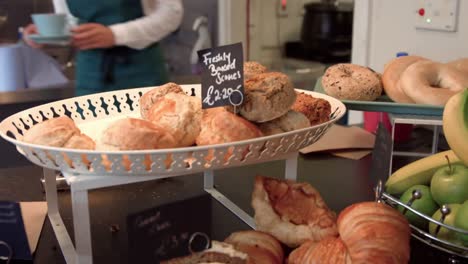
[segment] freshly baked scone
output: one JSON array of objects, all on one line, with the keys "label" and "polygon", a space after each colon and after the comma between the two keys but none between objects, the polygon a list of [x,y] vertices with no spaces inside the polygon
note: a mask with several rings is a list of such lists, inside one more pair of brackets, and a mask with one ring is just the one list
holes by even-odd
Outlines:
[{"label": "freshly baked scone", "polygon": [[247,254],[254,264],[280,264],[284,263],[284,252],[282,247],[278,240],[269,234],[259,231],[251,230],[246,231],[241,231],[235,232],[228,236],[225,240],[225,242],[231,244],[238,250]]},{"label": "freshly baked scone", "polygon": [[177,144],[170,132],[148,121],[134,118],[124,118],[116,121],[107,127],[101,136],[101,139],[98,145],[98,149],[103,150],[137,150],[154,149],[171,148],[176,146]]},{"label": "freshly baked scone", "polygon": [[143,119],[147,119],[147,114],[150,109],[156,101],[165,95],[171,93],[179,93],[183,94],[184,92],[183,90],[178,84],[170,82],[150,90],[142,95],[139,102],[140,106],[140,110],[141,116]]},{"label": "freshly baked scone", "polygon": [[242,252],[237,250],[230,244],[216,241],[212,241],[212,247],[204,251],[187,256],[172,259],[159,262],[162,264],[192,264],[211,263],[240,264],[257,264],[250,261],[248,255]]},{"label": "freshly baked scone", "polygon": [[24,135],[23,140],[28,143],[30,143],[54,147],[63,147],[66,143],[73,135],[82,133],[77,127],[72,119],[66,116],[60,116],[62,117],[53,118],[37,124],[30,128]]},{"label": "freshly baked scone", "polygon": [[267,72],[267,68],[263,65],[257,62],[253,61],[248,61],[244,63],[244,80],[250,79],[256,75]]},{"label": "freshly baked scone", "polygon": [[304,128],[310,127],[310,122],[308,118],[302,113],[291,110],[284,115],[278,118],[264,123],[260,123],[258,126],[264,135],[272,135],[291,131]]},{"label": "freshly baked scone", "polygon": [[179,93],[170,93],[155,101],[155,103],[147,113],[147,120],[148,120],[170,132],[176,141],[178,147],[185,147],[194,145],[196,139],[200,132],[201,128],[202,113],[201,102],[199,98],[194,97]]},{"label": "freshly baked scone", "polygon": [[245,118],[251,121],[260,123],[269,121],[277,118],[287,113],[290,109],[296,99],[296,94],[293,85],[288,76],[282,73],[274,72],[269,72],[256,75],[244,82],[244,90],[245,96],[243,105],[240,108],[240,114]]},{"label": "freshly baked scone", "polygon": [[331,107],[330,103],[326,100],[321,98],[316,98],[308,94],[300,92],[302,93],[297,93],[297,98],[291,109],[297,112],[304,114],[309,120],[311,126],[320,124],[326,122],[330,120],[331,111]]},{"label": "freshly baked scone", "polygon": [[65,148],[80,149],[84,149],[93,150],[96,148],[96,144],[93,139],[84,134],[74,134],[64,145],[63,147]]},{"label": "freshly baked scone", "polygon": [[196,145],[206,145],[219,144],[249,139],[262,136],[262,132],[251,122],[228,111],[224,108],[219,107],[215,108],[205,109],[203,115],[201,126],[201,131],[196,139]]},{"label": "freshly baked scone", "polygon": [[288,180],[282,180],[257,176],[255,181],[254,190],[252,196],[252,205],[255,211],[255,221],[258,230],[269,233],[285,244],[291,247],[296,247],[308,240],[318,241],[324,238],[337,235],[336,216],[334,212],[329,209],[316,189],[307,183],[298,183]]},{"label": "freshly baked scone", "polygon": [[381,80],[378,74],[368,68],[359,65],[342,63],[331,66],[325,72],[322,79],[322,84],[323,88],[327,94],[340,99],[366,101],[372,101],[378,98],[382,93],[383,89]]}]

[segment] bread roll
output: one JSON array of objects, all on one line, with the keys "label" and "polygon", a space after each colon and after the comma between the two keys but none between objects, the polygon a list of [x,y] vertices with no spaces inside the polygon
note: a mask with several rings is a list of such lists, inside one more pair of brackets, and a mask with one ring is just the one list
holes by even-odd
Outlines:
[{"label": "bread roll", "polygon": [[147,114],[150,109],[157,100],[161,98],[165,95],[171,93],[177,93],[184,94],[184,92],[182,88],[177,84],[171,82],[157,87],[143,94],[141,98],[140,99],[140,110],[141,116],[144,120],[145,119],[147,118]]},{"label": "bread roll", "polygon": [[297,98],[291,109],[297,112],[304,114],[309,120],[311,126],[317,125],[326,122],[330,120],[331,111],[331,107],[330,103],[326,100],[321,98],[316,98],[308,94],[304,93],[297,93]]},{"label": "bread roll", "polygon": [[468,58],[461,58],[447,63],[448,65],[454,67],[459,71],[465,74],[468,74]]},{"label": "bread roll", "polygon": [[283,249],[280,243],[272,236],[266,233],[258,231],[250,230],[248,231],[241,231],[233,233],[227,238],[226,237],[225,242],[231,244],[238,250],[247,254],[252,261],[256,264],[282,264],[284,261],[284,254]]},{"label": "bread roll", "polygon": [[230,112],[223,108],[213,108],[204,110],[204,112],[201,124],[201,131],[196,139],[196,145],[206,145],[219,144],[250,139],[262,136],[262,132],[252,123]]},{"label": "bread roll", "polygon": [[310,184],[304,183],[298,183],[287,180],[282,180],[257,176],[255,181],[254,190],[252,196],[252,206],[255,212],[255,221],[258,230],[269,233],[283,243],[291,247],[296,247],[309,240],[318,241],[324,238],[337,235],[336,216],[327,206],[318,192]]},{"label": "bread roll", "polygon": [[385,92],[393,101],[400,103],[415,103],[412,99],[405,94],[401,88],[399,81],[402,74],[409,66],[418,61],[426,60],[428,59],[418,56],[402,56],[394,59],[385,65],[384,70],[382,77],[382,80]]},{"label": "bread roll", "polygon": [[157,125],[166,129],[174,138],[178,147],[185,147],[194,145],[197,137],[200,133],[202,116],[201,102],[199,98],[177,93],[170,93],[161,98],[156,101],[147,114],[147,119]]},{"label": "bread roll", "polygon": [[304,128],[310,127],[310,122],[308,118],[303,114],[299,112],[294,111],[290,111],[282,116],[276,119],[263,123],[259,123],[259,128],[264,135],[271,135],[278,134]]},{"label": "bread roll", "polygon": [[112,151],[119,150],[145,150],[169,148],[174,148],[177,144],[175,140],[169,131],[154,124],[148,121],[132,118],[124,118],[116,121],[108,126],[101,136],[99,147],[100,150],[108,150]]},{"label": "bread roll", "polygon": [[245,118],[251,121],[262,123],[275,119],[287,113],[293,104],[296,98],[296,94],[293,85],[288,76],[282,73],[272,72],[257,75],[245,81],[245,99],[243,104],[240,108],[240,114]]},{"label": "bread roll", "polygon": [[330,67],[326,70],[322,79],[322,85],[326,93],[331,96],[344,100],[372,101],[377,99],[381,95],[383,90],[381,81],[379,75],[369,68],[353,64],[345,64],[337,64]]},{"label": "bread roll", "polygon": [[244,63],[244,80],[245,80],[249,79],[259,74],[267,72],[267,68],[263,65],[257,62],[252,61],[248,61]]}]

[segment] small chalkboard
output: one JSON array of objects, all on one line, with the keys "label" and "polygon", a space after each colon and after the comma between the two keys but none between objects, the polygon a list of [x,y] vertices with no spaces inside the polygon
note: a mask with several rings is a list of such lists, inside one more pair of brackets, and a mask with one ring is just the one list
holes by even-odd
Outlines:
[{"label": "small chalkboard", "polygon": [[10,257],[16,260],[32,260],[32,255],[30,250],[28,241],[21,212],[20,204],[16,202],[6,201],[0,201],[0,258],[4,259]]},{"label": "small chalkboard", "polygon": [[383,184],[387,181],[390,171],[390,163],[392,156],[392,151],[393,143],[391,135],[381,122],[379,123],[373,151],[372,152],[372,162],[370,172],[371,181],[374,188],[380,180]]},{"label": "small chalkboard", "polygon": [[160,261],[191,254],[190,247],[192,251],[197,252],[202,250],[209,246],[211,235],[211,197],[207,194],[165,205],[127,216],[127,227],[129,239],[129,263],[159,263]]},{"label": "small chalkboard", "polygon": [[244,99],[243,74],[243,48],[241,43],[237,43],[235,44],[229,45],[198,51],[199,60],[202,67],[202,108],[209,108],[221,106],[232,105],[237,106],[241,105]]}]

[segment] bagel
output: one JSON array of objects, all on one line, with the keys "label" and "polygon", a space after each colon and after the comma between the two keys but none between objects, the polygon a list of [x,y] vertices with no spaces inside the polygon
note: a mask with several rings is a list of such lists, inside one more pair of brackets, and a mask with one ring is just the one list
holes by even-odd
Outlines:
[{"label": "bagel", "polygon": [[460,71],[449,65],[435,62],[422,60],[414,63],[405,70],[401,76],[400,81],[401,88],[406,95],[413,99],[415,103],[422,104],[435,105],[444,106],[450,97],[468,86],[468,76],[466,76]]},{"label": "bagel", "polygon": [[381,81],[379,75],[369,68],[352,64],[346,64],[337,64],[332,66],[327,69],[322,79],[322,86],[327,94],[336,98],[346,100],[373,101],[381,95],[383,90]]},{"label": "bagel", "polygon": [[386,94],[394,101],[400,103],[415,103],[412,99],[405,94],[401,88],[399,81],[402,74],[409,66],[416,62],[428,59],[418,56],[404,56],[393,59],[385,65],[384,70],[382,77],[383,87]]},{"label": "bagel", "polygon": [[468,58],[462,58],[446,63],[449,65],[454,67],[458,70],[464,73],[464,74],[468,74]]}]

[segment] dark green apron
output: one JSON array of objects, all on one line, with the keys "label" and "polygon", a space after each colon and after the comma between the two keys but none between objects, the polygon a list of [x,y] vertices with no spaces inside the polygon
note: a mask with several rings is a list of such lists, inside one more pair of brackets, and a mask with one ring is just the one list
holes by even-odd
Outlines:
[{"label": "dark green apron", "polygon": [[[159,85],[167,82],[167,74],[163,58],[158,44],[156,43],[142,50],[131,49],[125,46],[120,46],[107,49],[97,49],[81,51],[77,54],[76,63],[76,95],[83,95],[114,90]],[[72,14],[79,19],[80,23],[99,23],[107,26],[113,24],[125,22],[139,18],[144,15],[142,9],[141,0],[67,0],[68,6]]]}]

